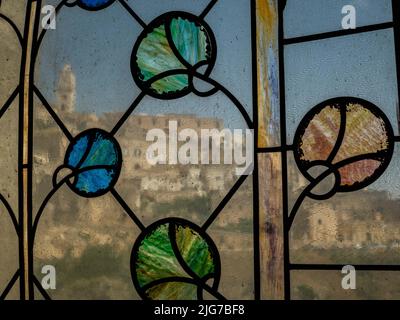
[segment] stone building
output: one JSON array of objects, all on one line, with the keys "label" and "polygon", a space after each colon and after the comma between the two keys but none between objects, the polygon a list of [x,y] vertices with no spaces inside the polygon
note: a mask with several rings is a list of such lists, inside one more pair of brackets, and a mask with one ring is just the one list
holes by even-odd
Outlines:
[{"label": "stone building", "polygon": [[68,112],[70,113],[75,111],[76,95],[76,79],[74,74],[70,65],[65,65],[61,71],[60,74],[57,89],[57,101],[58,101],[57,105],[60,111],[64,112]]}]

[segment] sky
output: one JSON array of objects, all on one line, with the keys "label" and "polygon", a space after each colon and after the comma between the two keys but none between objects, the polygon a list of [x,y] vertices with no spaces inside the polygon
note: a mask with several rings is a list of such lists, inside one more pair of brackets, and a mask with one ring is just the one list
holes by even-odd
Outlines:
[{"label": "sky", "polygon": [[[140,92],[133,80],[130,70],[130,58],[135,41],[143,29],[125,10],[120,3],[116,2],[107,8],[96,12],[86,11],[78,7],[63,8],[57,16],[57,30],[48,30],[39,54],[41,66],[38,74],[40,87],[50,101],[55,101],[55,92],[59,72],[66,63],[71,65],[77,80],[77,110],[91,112],[99,114],[113,110],[118,111],[126,110]],[[222,84],[235,94],[251,115],[252,109],[250,6],[248,0],[235,0],[234,7],[231,0],[220,0],[205,19],[213,31],[217,42],[217,62],[210,76]],[[245,124],[235,106],[220,93],[212,97],[200,99],[191,95],[184,98],[170,101],[163,101],[146,97],[136,111],[150,114],[169,113],[188,113],[208,117],[217,117],[224,120],[225,126],[233,128],[244,128]],[[200,14],[208,4],[209,0],[197,0],[192,2],[187,0],[161,1],[154,0],[138,1],[129,0],[128,3],[147,24],[162,13],[173,10],[180,10]],[[51,5],[59,1],[50,1]]]},{"label": "sky", "polygon": [[[116,2],[109,7],[99,12],[89,12],[76,7],[63,9],[57,17],[57,29],[48,31],[41,47],[39,81],[40,87],[50,101],[55,101],[54,93],[59,72],[66,63],[71,65],[77,77],[77,111],[86,112],[125,111],[139,92],[130,73],[130,60],[133,44],[143,28]],[[316,104],[332,97],[348,95],[363,98],[372,102],[385,111],[392,123],[395,133],[398,133],[396,112],[397,94],[393,32],[389,29],[357,35],[286,46],[284,54],[285,66],[288,142],[292,140],[294,132],[303,115]],[[213,31],[217,41],[217,62],[210,76],[232,91],[251,115],[251,41],[249,0],[220,0],[205,19]],[[390,0],[288,0],[284,15],[284,31],[287,38],[341,29],[342,7],[349,4],[356,6],[357,26],[386,22],[392,19]],[[201,99],[192,94],[180,99],[164,101],[146,97],[135,112],[155,114],[164,113],[186,113],[223,119],[226,127],[243,128],[245,124],[236,108],[223,94],[219,93],[211,97]],[[179,10],[200,14],[209,0],[188,1],[184,0],[161,1],[157,0],[127,0],[129,4],[142,19],[147,23],[166,11]],[[393,195],[400,196],[400,186],[397,181],[400,174],[400,150],[396,149],[396,153],[389,168],[381,179],[373,184],[373,188],[383,190],[390,188]]]},{"label": "sky", "polygon": [[285,24],[285,36],[289,38],[308,34],[326,32],[336,30],[341,28],[342,8],[346,5],[353,5],[356,10],[356,22],[357,26],[363,26],[373,24],[386,22],[391,19],[392,15],[391,0],[287,0],[287,3],[284,14]]}]

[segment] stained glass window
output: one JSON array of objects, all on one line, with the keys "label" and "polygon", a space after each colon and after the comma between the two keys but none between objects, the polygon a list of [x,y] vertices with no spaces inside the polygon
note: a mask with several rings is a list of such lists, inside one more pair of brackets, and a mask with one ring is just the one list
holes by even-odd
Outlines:
[{"label": "stained glass window", "polygon": [[[13,166],[3,163],[17,189],[6,191],[10,198],[3,197],[4,209],[8,209],[9,216],[3,214],[7,252],[1,282],[5,298],[48,299],[254,299],[253,183],[249,163],[221,162],[229,156],[223,145],[229,143],[229,134],[235,134],[234,144],[239,143],[241,150],[247,142],[243,130],[253,128],[252,24],[253,7],[250,1],[237,1],[233,7],[229,1],[148,1],[104,0],[50,1],[27,1],[27,6],[16,9],[7,1],[2,3],[3,23],[11,27],[8,47],[16,41],[23,49],[10,47],[21,55],[8,73],[15,74],[14,91],[3,93],[11,97],[3,108],[3,121],[15,120],[14,131],[2,127],[10,137],[9,148],[14,143]],[[160,130],[165,134],[168,154],[162,163],[152,163],[160,154],[160,149],[149,157],[150,148]],[[200,134],[208,130],[227,131],[207,144],[193,146],[193,141],[200,141]],[[43,278],[52,267],[56,273],[56,288],[43,288]],[[14,25],[7,15],[13,9],[21,16],[21,26]],[[54,9],[56,15],[46,20],[41,8]],[[12,39],[12,29],[22,35]],[[239,263],[243,259],[250,262],[246,265]],[[51,27],[53,17],[56,25]]]},{"label": "stained glass window", "polygon": [[[286,261],[286,296],[295,299],[394,299],[400,296],[395,284],[398,280],[399,262],[396,258],[399,238],[397,230],[398,178],[398,149],[395,142],[399,132],[398,107],[399,95],[396,64],[397,29],[398,7],[390,1],[288,1],[284,10],[284,36],[283,45],[286,128],[286,139],[289,150],[286,162],[288,172],[287,181],[288,201],[286,227],[287,254]],[[357,29],[343,30],[340,19],[335,21],[334,16],[346,5],[352,5],[357,11]],[[357,273],[357,286],[355,290],[343,290],[341,280],[344,276],[341,272],[345,265],[352,265]],[[310,19],[298,15],[300,7],[309,14]]]},{"label": "stained glass window", "polygon": [[[254,300],[398,298],[399,266],[397,255],[400,238],[397,215],[399,200],[399,122],[398,47],[400,10],[395,1],[339,0],[164,0],[0,0],[0,130],[3,138],[0,144],[0,243],[0,299],[35,299]],[[343,289],[343,266],[353,266],[357,275],[357,289]],[[356,28],[343,28],[344,7],[356,9]]]}]

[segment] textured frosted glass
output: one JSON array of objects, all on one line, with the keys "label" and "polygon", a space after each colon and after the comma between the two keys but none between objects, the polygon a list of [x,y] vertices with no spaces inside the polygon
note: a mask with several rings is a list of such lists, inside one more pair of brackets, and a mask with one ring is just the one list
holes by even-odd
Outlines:
[{"label": "textured frosted glass", "polygon": [[333,271],[316,271],[293,271],[291,274],[292,278],[291,285],[291,292],[293,300],[372,300],[379,299],[388,300],[400,298],[400,274],[397,272],[390,272],[382,271],[378,272],[370,271],[357,271],[357,275],[356,290],[343,290],[341,284],[343,277],[341,270]]},{"label": "textured frosted glass", "polygon": [[341,12],[344,5],[353,5],[356,10],[356,27],[387,22],[392,20],[391,0],[324,0],[287,0],[287,4],[284,13],[284,25],[285,37],[288,38],[318,33],[327,32],[341,29],[342,14]]},{"label": "textured frosted glass", "polygon": [[352,36],[348,36],[287,46],[285,50],[286,97],[287,113],[288,141],[292,141],[294,133],[300,121],[307,111],[319,103],[333,97],[342,96],[353,96],[365,99],[375,104],[384,111],[390,120],[395,132],[397,132],[397,116],[395,111],[397,104],[397,92],[393,33],[390,29]]}]

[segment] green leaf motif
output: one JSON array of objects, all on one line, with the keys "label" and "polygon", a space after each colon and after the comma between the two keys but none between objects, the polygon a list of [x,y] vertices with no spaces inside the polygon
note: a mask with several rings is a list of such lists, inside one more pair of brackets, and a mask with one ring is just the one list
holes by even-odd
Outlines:
[{"label": "green leaf motif", "polygon": [[[197,299],[197,284],[193,283],[194,277],[198,279],[209,278],[213,278],[216,270],[215,266],[216,260],[211,251],[209,243],[196,231],[189,226],[172,221],[159,225],[153,229],[144,237],[140,243],[136,254],[136,258],[133,266],[138,285],[144,290],[147,297],[154,300],[167,299],[174,299],[178,300],[185,299],[193,300]],[[175,281],[176,277],[183,278],[183,281]],[[189,268],[191,272],[186,272],[185,268]],[[182,260],[185,265],[186,266],[182,266]]]},{"label": "green leaf motif", "polygon": [[135,47],[132,58],[133,60],[133,76],[140,87],[150,89],[151,93],[156,96],[172,94],[179,94],[184,95],[188,93],[189,89],[189,81],[188,70],[193,67],[198,68],[198,63],[208,65],[212,59],[211,36],[200,23],[193,21],[197,18],[188,14],[182,13],[182,17],[177,14],[173,18],[166,15],[158,18],[150,24],[149,29],[144,31],[144,33],[139,39]]}]

